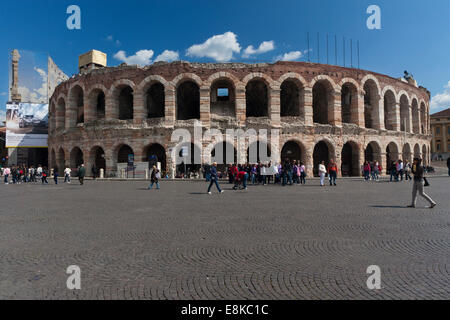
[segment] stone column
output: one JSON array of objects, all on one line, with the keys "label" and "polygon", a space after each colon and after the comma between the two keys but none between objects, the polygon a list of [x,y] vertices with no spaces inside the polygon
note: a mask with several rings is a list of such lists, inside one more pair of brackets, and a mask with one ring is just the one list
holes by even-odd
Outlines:
[{"label": "stone column", "polygon": [[329,110],[329,123],[334,126],[342,126],[342,115],[341,96],[341,92],[337,90],[331,92],[335,95],[333,97],[334,102],[332,106],[331,110]]},{"label": "stone column", "polygon": [[86,175],[87,177],[91,177],[93,176],[92,172],[92,168],[94,164],[95,159],[93,159],[91,155],[90,151],[91,150],[87,147],[82,150],[83,154],[83,158],[86,171]]},{"label": "stone column", "polygon": [[374,100],[372,103],[373,107],[372,114],[373,128],[376,129],[384,129],[384,101],[381,97],[380,95],[376,94],[375,93]]},{"label": "stone column", "polygon": [[77,113],[77,109],[72,107],[69,104],[69,107],[65,109],[67,110],[66,111],[65,128],[68,129],[75,127],[76,127]]},{"label": "stone column", "polygon": [[354,107],[352,102],[351,114],[352,122],[352,123],[356,124],[361,127],[365,127],[365,120],[364,113],[365,109],[364,100],[364,91],[360,90],[359,90],[357,94],[357,99],[355,107]]},{"label": "stone column", "polygon": [[235,104],[236,110],[236,118],[240,126],[245,126],[246,118],[246,103],[245,88],[241,87],[237,87],[236,90],[236,101],[235,99],[236,106]]},{"label": "stone column", "polygon": [[118,119],[119,116],[118,103],[117,99],[114,96],[114,94],[108,94],[105,98],[105,116],[106,120],[109,120]]},{"label": "stone column", "polygon": [[106,168],[105,173],[105,178],[109,177],[111,173],[116,173],[117,171],[117,166],[115,158],[114,160],[114,155],[113,150],[108,149],[106,150],[105,151],[105,164]]},{"label": "stone column", "polygon": [[412,113],[412,107],[410,103],[408,106],[408,116],[406,122],[406,128],[405,128],[407,132],[412,133],[413,131]]},{"label": "stone column", "polygon": [[312,88],[308,87],[307,86],[304,90],[304,121],[306,126],[313,126],[313,97]]},{"label": "stone column", "polygon": [[175,123],[176,108],[175,89],[172,85],[168,85],[165,89],[165,125],[166,127],[173,128]]},{"label": "stone column", "polygon": [[203,127],[209,128],[210,126],[210,88],[206,86],[202,86],[200,89],[200,120],[202,124]]},{"label": "stone column", "polygon": [[280,89],[274,89],[270,88],[269,111],[269,117],[272,127],[280,127],[281,125],[280,112]]},{"label": "stone column", "polygon": [[135,92],[134,94],[133,92],[133,123],[137,125],[139,125],[143,123],[147,117],[146,106],[145,108],[144,98],[143,94]]},{"label": "stone column", "polygon": [[401,126],[400,125],[401,118],[400,117],[400,104],[396,102],[394,106],[394,110],[389,117],[389,121],[391,121],[392,125],[393,131],[400,131]]},{"label": "stone column", "polygon": [[91,122],[96,120],[96,104],[90,101],[89,97],[86,95],[83,96],[84,103],[83,101],[84,107],[84,122],[87,123]]}]

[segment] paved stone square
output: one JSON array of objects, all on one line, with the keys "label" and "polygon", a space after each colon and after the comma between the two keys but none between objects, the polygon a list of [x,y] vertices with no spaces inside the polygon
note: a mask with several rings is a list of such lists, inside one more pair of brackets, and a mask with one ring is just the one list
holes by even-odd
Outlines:
[{"label": "paved stone square", "polygon": [[[427,204],[420,198],[418,210],[403,207],[410,202],[411,183],[369,183],[358,180],[339,180],[337,187],[320,188],[316,179],[305,186],[250,186],[249,191],[233,192],[230,185],[224,185],[225,194],[205,195],[207,185],[202,182],[162,182],[162,190],[147,191],[147,182],[88,181],[80,187],[75,180],[71,185],[0,185],[1,202],[0,219],[0,299],[265,299],[450,299],[450,178],[431,178],[432,187],[425,189],[439,205],[433,210],[424,208]],[[70,291],[66,287],[68,265],[78,265],[81,269],[81,291]],[[368,265],[378,265],[381,269],[381,290],[369,290],[366,285]]]}]

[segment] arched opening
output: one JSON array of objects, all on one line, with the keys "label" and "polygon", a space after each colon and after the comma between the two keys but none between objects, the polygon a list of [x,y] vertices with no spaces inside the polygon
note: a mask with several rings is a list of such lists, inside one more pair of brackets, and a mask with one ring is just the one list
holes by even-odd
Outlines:
[{"label": "arched opening", "polygon": [[341,170],[342,176],[360,176],[359,150],[358,145],[354,142],[347,142],[343,147],[341,155]]},{"label": "arched opening", "polygon": [[407,143],[403,146],[402,153],[402,158],[405,163],[407,161],[411,163],[412,161],[412,157],[411,148],[409,144]]},{"label": "arched opening", "polygon": [[407,98],[406,95],[402,95],[400,99],[400,125],[401,131],[411,132],[410,123],[409,103]]},{"label": "arched opening", "polygon": [[284,144],[284,145],[281,152],[281,162],[283,162],[288,161],[292,163],[294,161],[301,162],[305,162],[304,156],[304,152],[302,152],[302,148],[301,147],[297,142],[293,141],[289,141]]},{"label": "arched opening", "polygon": [[106,164],[105,153],[102,147],[97,146],[91,149],[91,161],[97,170],[97,174],[101,173],[100,172],[100,169],[106,170]]},{"label": "arched opening", "polygon": [[271,160],[271,151],[269,145],[265,142],[261,141],[258,141],[251,143],[247,150],[247,162],[251,164],[255,164],[260,162],[263,163],[269,163]]},{"label": "arched opening", "polygon": [[427,149],[426,145],[423,145],[422,148],[422,159],[424,164],[427,165],[428,165],[428,158]]},{"label": "arched opening", "polygon": [[63,98],[60,98],[58,101],[56,111],[56,129],[59,130],[64,130],[65,128],[66,111],[66,107],[65,102]]},{"label": "arched opening", "polygon": [[81,149],[77,147],[76,147],[74,148],[73,148],[70,154],[70,166],[72,170],[77,170],[80,165],[84,163],[83,153]]},{"label": "arched opening", "polygon": [[332,86],[328,81],[324,80],[319,80],[313,87],[313,122],[320,124],[331,124],[331,120],[330,113],[333,109],[334,101],[334,90]]},{"label": "arched opening", "polygon": [[396,101],[395,95],[391,90],[387,90],[384,96],[384,119],[385,129],[388,130],[394,130],[396,122],[396,113],[395,115]]},{"label": "arched opening", "polygon": [[386,148],[386,169],[388,173],[389,171],[391,166],[393,162],[397,161],[399,156],[398,149],[397,145],[391,141]]},{"label": "arched opening", "polygon": [[298,80],[288,79],[281,84],[280,99],[280,113],[281,117],[300,117],[304,118],[304,89],[302,84]]},{"label": "arched opening", "polygon": [[183,177],[188,177],[192,174],[199,174],[201,167],[201,154],[202,156],[201,150],[198,146],[193,143],[184,143],[176,147],[176,151],[178,155],[182,160],[182,162],[176,166],[177,176],[185,175]]},{"label": "arched opening", "polygon": [[129,86],[125,86],[122,88],[118,90],[120,90],[118,98],[119,106],[119,120],[132,120],[133,118],[133,104],[134,106],[133,98],[133,89]]},{"label": "arched opening", "polygon": [[414,147],[414,157],[417,158],[421,158],[421,152],[419,144],[416,144]]},{"label": "arched opening", "polygon": [[413,133],[419,134],[420,132],[420,119],[419,108],[418,103],[416,99],[413,99],[412,104],[412,117],[413,129]]},{"label": "arched opening", "polygon": [[49,113],[49,129],[48,127],[49,132],[53,132],[56,128],[56,107],[54,103],[52,102],[50,106]]},{"label": "arched opening", "polygon": [[155,82],[150,86],[146,92],[146,96],[147,118],[163,118],[165,115],[165,89],[163,84],[159,82]]},{"label": "arched opening", "polygon": [[[63,149],[61,147],[58,152],[58,159],[59,159],[58,163],[58,167],[63,171],[65,169],[67,165],[65,161],[65,153]],[[61,176],[63,172],[60,172]]]},{"label": "arched opening", "polygon": [[134,152],[132,148],[130,146],[126,145],[122,145],[118,150],[117,157],[117,163],[128,163],[129,158],[130,156],[134,156]]},{"label": "arched opening", "polygon": [[320,141],[315,145],[313,153],[313,162],[314,166],[313,171],[315,176],[318,176],[318,167],[321,162],[324,161],[327,167],[330,162],[330,161],[334,156],[334,152],[333,147],[326,142],[324,141]]},{"label": "arched opening", "polygon": [[365,150],[365,161],[372,162],[378,162],[380,165],[381,163],[381,149],[377,142],[375,142],[373,141],[368,144]]},{"label": "arched opening", "polygon": [[267,84],[261,79],[254,79],[249,82],[246,86],[246,117],[268,117],[268,110],[269,96]]},{"label": "arched opening", "polygon": [[105,104],[106,106],[105,100],[105,96],[104,92],[100,89],[94,89],[89,95],[89,103],[91,108],[93,108],[95,119],[104,119],[105,117]]},{"label": "arched opening", "polygon": [[210,97],[210,113],[215,115],[222,116],[235,117],[236,113],[235,108],[235,104],[236,96],[235,89],[233,83],[229,80],[224,78],[215,80],[211,86]]},{"label": "arched opening", "polygon": [[342,123],[355,123],[355,119],[357,119],[358,106],[358,102],[357,97],[358,93],[357,89],[355,85],[351,83],[346,83],[342,86],[341,93],[341,111]]},{"label": "arched opening", "polygon": [[166,152],[163,146],[159,144],[155,143],[147,147],[145,152],[144,153],[146,157],[143,161],[144,162],[160,162],[161,164],[161,169],[163,172],[167,170],[166,157]]},{"label": "arched opening", "polygon": [[227,165],[237,164],[237,151],[231,143],[223,141],[225,142],[216,144],[211,152],[211,162],[217,162],[218,166],[217,166],[219,171],[224,172],[227,170]]},{"label": "arched opening", "polygon": [[186,80],[180,84],[177,88],[177,110],[176,114],[177,116],[177,120],[181,120],[200,119],[200,90],[198,85],[194,81],[190,80]]},{"label": "arched opening", "polygon": [[426,134],[426,110],[425,105],[422,101],[420,108],[420,117],[421,129],[420,133],[422,134]]},{"label": "arched opening", "polygon": [[[78,86],[73,87],[70,92],[70,99],[71,109],[75,111],[76,121],[75,119],[75,124],[84,123],[84,95],[83,90],[80,86],[76,85]],[[70,121],[71,125],[73,124],[73,120],[71,118]]]},{"label": "arched opening", "polygon": [[376,84],[374,80],[370,79],[365,82],[364,87],[364,93],[365,91],[364,100],[364,110],[365,128],[375,128],[375,118],[377,114],[378,102],[378,89]]}]

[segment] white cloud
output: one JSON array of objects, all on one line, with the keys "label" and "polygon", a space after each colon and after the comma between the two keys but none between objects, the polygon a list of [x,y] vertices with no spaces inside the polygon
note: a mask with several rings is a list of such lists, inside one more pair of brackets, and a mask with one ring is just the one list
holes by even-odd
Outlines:
[{"label": "white cloud", "polygon": [[151,64],[151,58],[152,58],[154,54],[153,50],[141,50],[137,51],[134,55],[128,57],[126,56],[126,52],[122,50],[121,50],[116,53],[113,57],[118,60],[124,62],[129,65],[140,65],[142,66]]},{"label": "white cloud", "polygon": [[294,61],[300,59],[303,55],[301,51],[290,51],[292,52],[285,53],[281,55],[275,57],[275,61]]},{"label": "white cloud", "polygon": [[274,41],[265,41],[261,43],[257,49],[256,49],[251,45],[249,46],[245,49],[243,54],[242,57],[247,58],[248,58],[252,55],[257,55],[271,51],[275,49]]},{"label": "white cloud", "polygon": [[179,60],[179,53],[174,51],[169,50],[165,50],[165,51],[156,57],[155,62],[162,61],[170,62],[173,61]]},{"label": "white cloud", "polygon": [[110,42],[114,42],[118,47],[119,45],[120,47],[121,43],[117,38],[116,41],[112,35],[108,35],[106,38],[106,40]]},{"label": "white cloud", "polygon": [[232,32],[226,32],[226,33],[214,36],[208,39],[203,43],[194,45],[187,49],[186,56],[197,57],[201,58],[204,57],[211,58],[219,62],[227,62],[233,59],[233,53],[240,53],[241,49],[240,45],[237,40],[237,36]]},{"label": "white cloud", "polygon": [[431,110],[435,111],[439,111],[441,109],[450,108],[450,80],[444,87],[444,91],[441,93],[439,93],[432,97],[430,105]]}]

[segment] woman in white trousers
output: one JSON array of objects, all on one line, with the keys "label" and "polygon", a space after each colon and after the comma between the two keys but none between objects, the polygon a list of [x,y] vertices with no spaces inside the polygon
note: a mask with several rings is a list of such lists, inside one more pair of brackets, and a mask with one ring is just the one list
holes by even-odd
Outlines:
[{"label": "woman in white trousers", "polygon": [[318,168],[320,179],[320,185],[323,186],[324,186],[325,174],[326,176],[327,171],[325,166],[325,162],[323,160],[320,165],[319,163],[319,168]]}]

